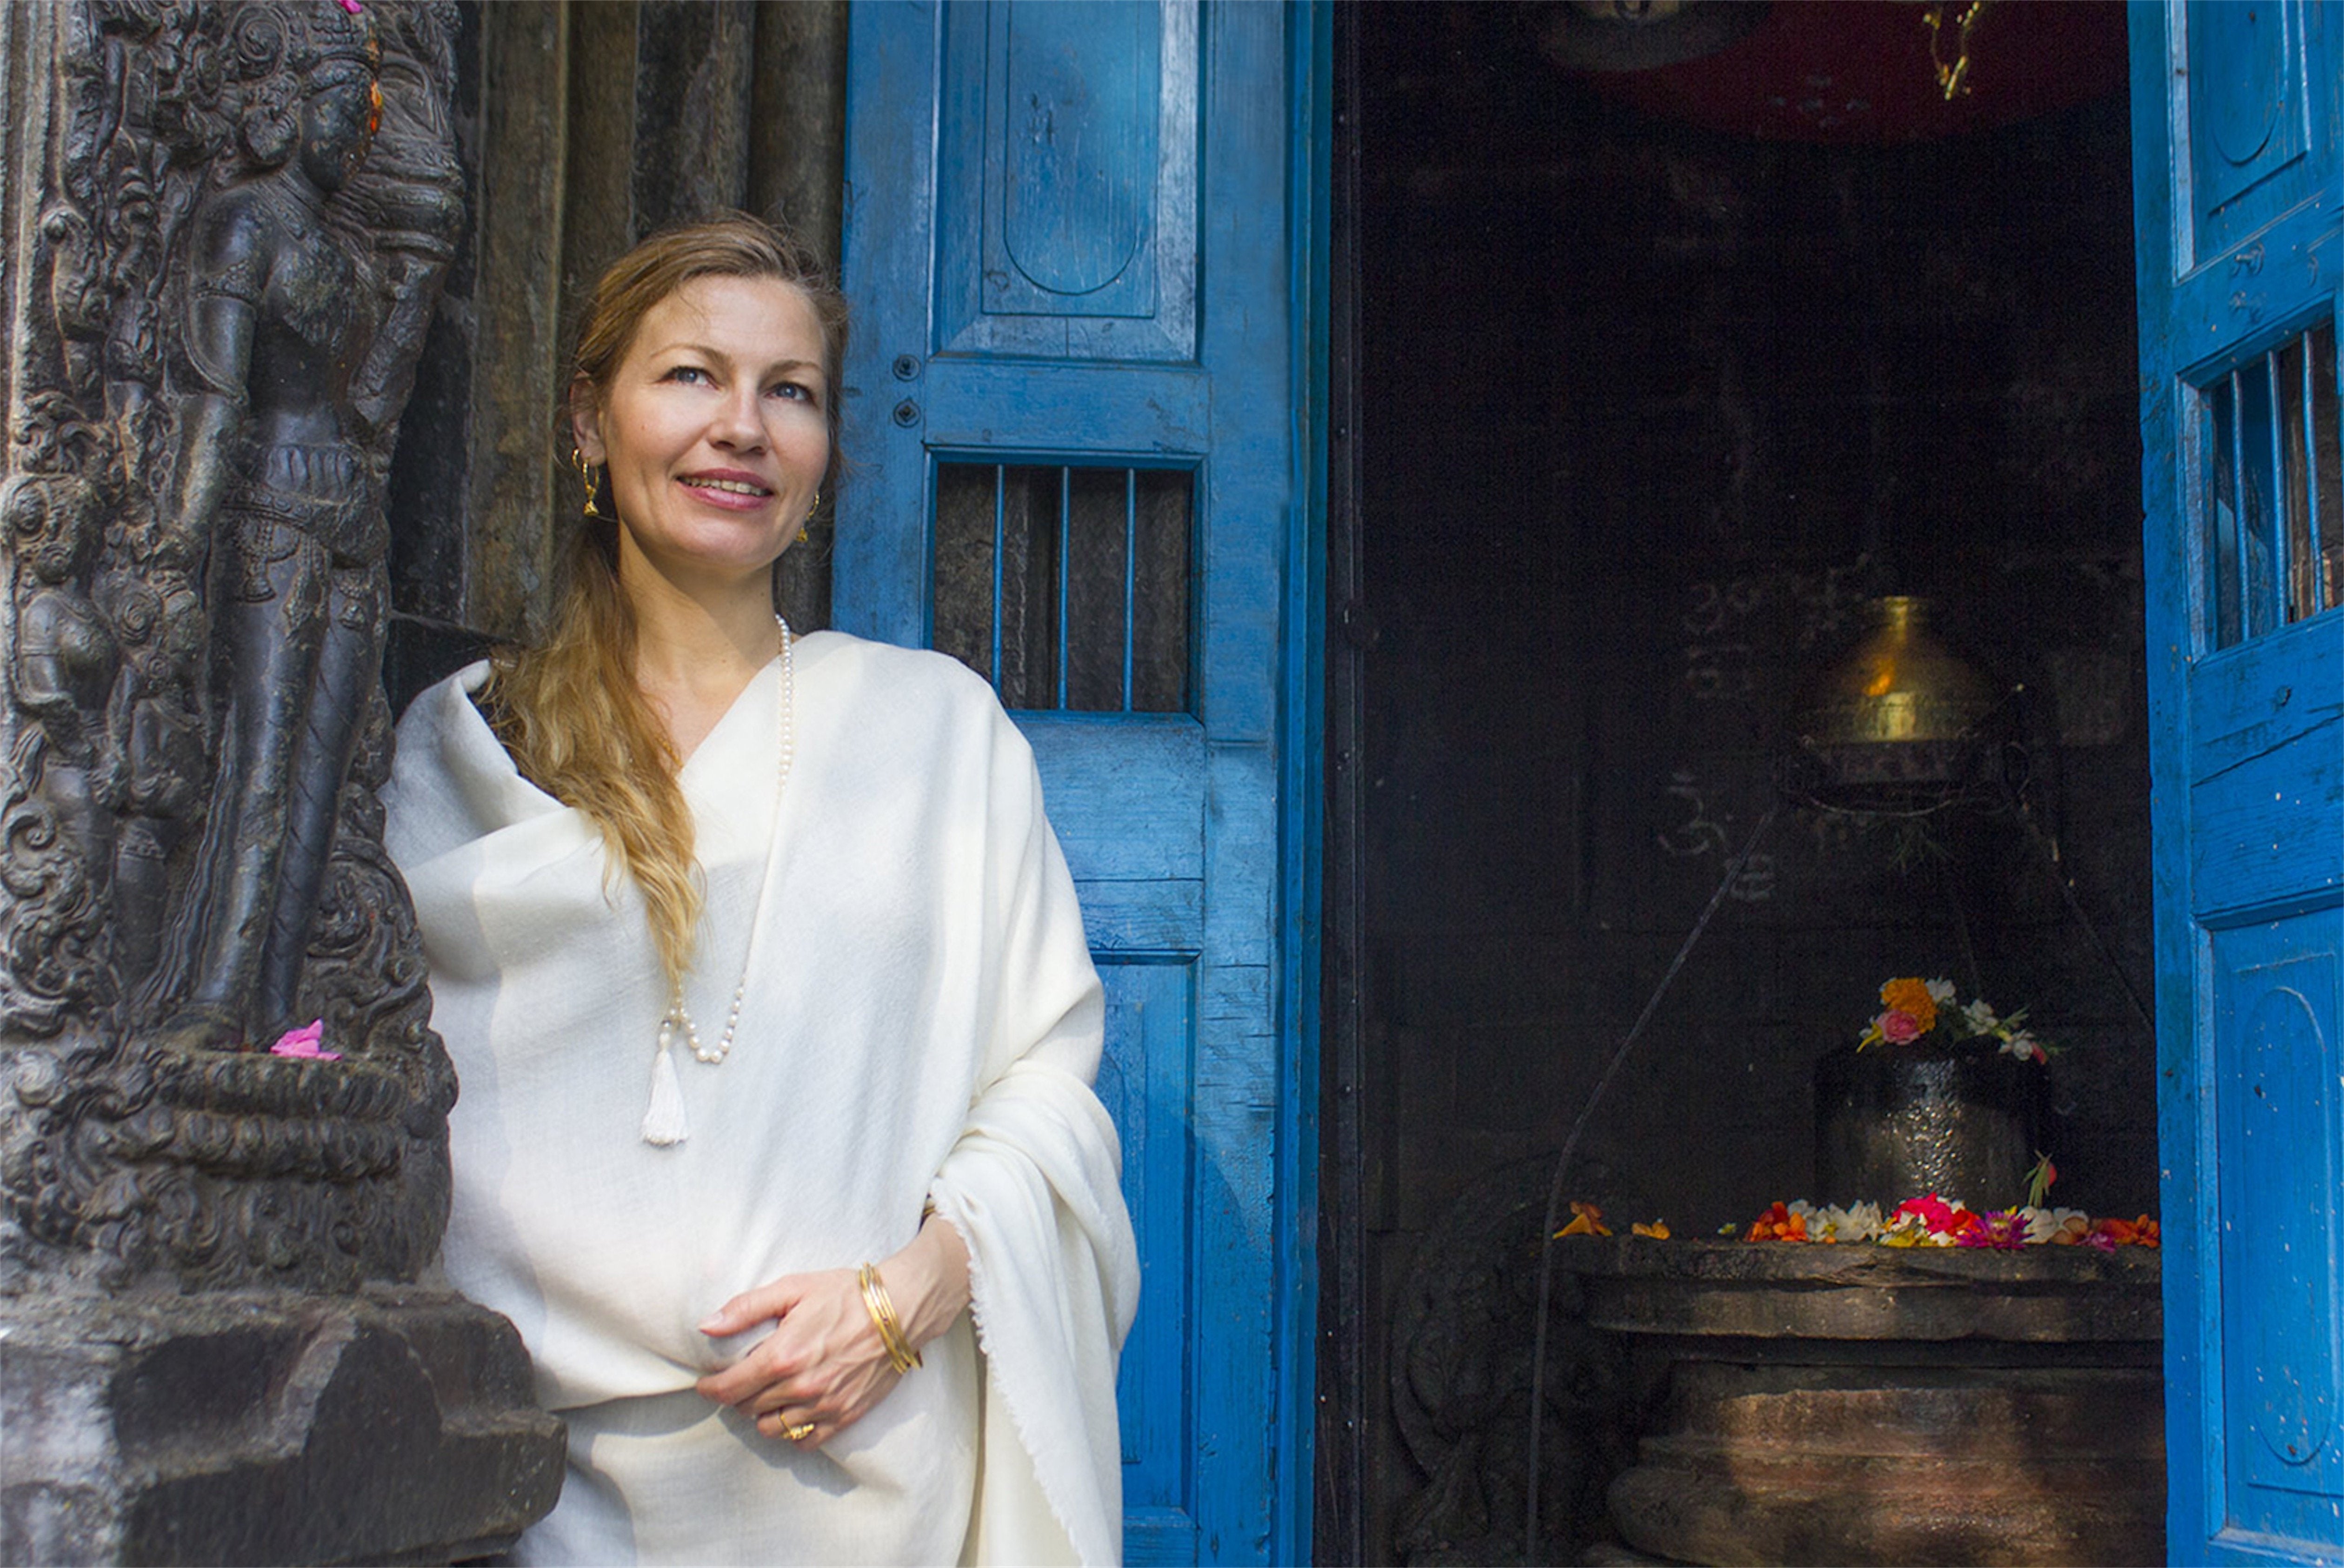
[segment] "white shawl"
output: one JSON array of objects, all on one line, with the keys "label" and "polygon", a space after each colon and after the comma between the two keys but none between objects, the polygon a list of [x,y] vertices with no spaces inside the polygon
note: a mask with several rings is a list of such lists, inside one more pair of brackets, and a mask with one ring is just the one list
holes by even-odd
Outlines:
[{"label": "white shawl", "polygon": [[[486,669],[477,665],[419,697],[399,726],[386,838],[412,890],[431,970],[434,1014],[463,1085],[450,1121],[456,1191],[443,1256],[452,1283],[514,1320],[535,1358],[541,1400],[571,1422],[572,1472],[556,1512],[522,1540],[521,1561],[1116,1561],[1120,1550],[1120,1458],[1113,1378],[1139,1286],[1114,1128],[1088,1087],[1100,1058],[1103,1005],[1063,857],[1045,819],[1031,752],[983,682],[951,660],[826,632],[803,638],[795,652],[795,765],[775,814],[780,663],[760,673],[681,770],[708,895],[688,1004],[712,1045],[759,918],[764,926],[732,1055],[718,1067],[677,1053],[691,1137],[665,1148],[639,1138],[665,988],[631,883],[610,876],[600,836],[584,818],[522,780],[469,698]],[[731,1295],[785,1273],[882,1259],[909,1240],[929,1196],[969,1245],[975,1330],[947,1333],[870,1416],[812,1455],[768,1440],[691,1390],[755,1337],[712,1344],[693,1326]]]}]

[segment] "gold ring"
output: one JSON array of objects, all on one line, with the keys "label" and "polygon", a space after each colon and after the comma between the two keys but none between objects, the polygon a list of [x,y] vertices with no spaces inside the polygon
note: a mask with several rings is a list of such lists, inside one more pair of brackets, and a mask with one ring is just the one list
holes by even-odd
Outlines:
[{"label": "gold ring", "polygon": [[812,1434],[815,1429],[814,1423],[809,1422],[784,1426],[783,1434],[786,1440],[794,1442],[800,1442]]}]

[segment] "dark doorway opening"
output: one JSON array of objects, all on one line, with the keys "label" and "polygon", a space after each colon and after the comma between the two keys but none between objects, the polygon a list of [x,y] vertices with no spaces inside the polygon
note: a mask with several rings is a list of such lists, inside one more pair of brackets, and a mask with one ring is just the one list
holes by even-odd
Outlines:
[{"label": "dark doorway opening", "polygon": [[[1954,644],[2012,698],[2029,819],[2057,859],[2008,815],[1949,814],[1930,824],[1786,814],[1723,906],[1595,1121],[1571,1185],[1613,1213],[1703,1236],[1813,1189],[1813,1066],[1861,1029],[1887,976],[1974,971],[2004,1010],[2024,1005],[2056,1044],[2053,1129],[2063,1204],[2128,1216],[2157,1205],[2154,1040],[2126,994],[2151,986],[2130,146],[2124,89],[1951,137],[1798,141],[1704,127],[1631,104],[1557,63],[1541,31],[1565,6],[1394,5],[1339,8],[1329,622],[1329,786],[1318,1544],[1324,1561],[1519,1560],[1522,1365],[1473,1351],[1475,1325],[1524,1311],[1459,1242],[1544,1182],[1563,1128],[1769,801],[1795,692],[1875,593],[1926,594]],[[1603,1538],[1601,1433],[1577,1456],[1592,1480],[1552,1505],[1561,1550]],[[1994,56],[1980,46],[1972,93],[1996,92]]]}]

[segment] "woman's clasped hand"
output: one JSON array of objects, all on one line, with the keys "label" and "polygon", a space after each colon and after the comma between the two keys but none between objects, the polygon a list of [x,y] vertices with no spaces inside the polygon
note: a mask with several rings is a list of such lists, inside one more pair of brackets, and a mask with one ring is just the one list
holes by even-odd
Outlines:
[{"label": "woman's clasped hand", "polygon": [[[900,1377],[855,1269],[837,1269],[783,1277],[732,1298],[698,1326],[713,1340],[740,1335],[771,1320],[774,1329],[728,1366],[698,1381],[698,1392],[713,1402],[739,1409],[767,1437],[816,1448],[865,1415],[892,1390]],[[907,1343],[915,1349],[945,1331],[968,1300],[966,1249],[949,1223],[931,1215],[914,1242],[878,1267]]]}]

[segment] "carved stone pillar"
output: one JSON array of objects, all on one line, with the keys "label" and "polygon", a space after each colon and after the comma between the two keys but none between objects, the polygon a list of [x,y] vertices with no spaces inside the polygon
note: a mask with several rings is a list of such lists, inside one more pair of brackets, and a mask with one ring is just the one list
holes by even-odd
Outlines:
[{"label": "carved stone pillar", "polygon": [[464,218],[450,126],[452,0],[59,0],[0,11],[6,61],[7,475],[0,493],[0,1558],[10,1562],[414,1560],[493,1549],[549,1507],[561,1479],[561,1428],[528,1403],[528,1365],[509,1324],[447,1293],[417,1287],[446,1219],[451,1069],[434,1035],[407,894],[382,851],[375,788],[388,769],[389,716],[378,682],[388,604],[383,485],[426,329]]}]

